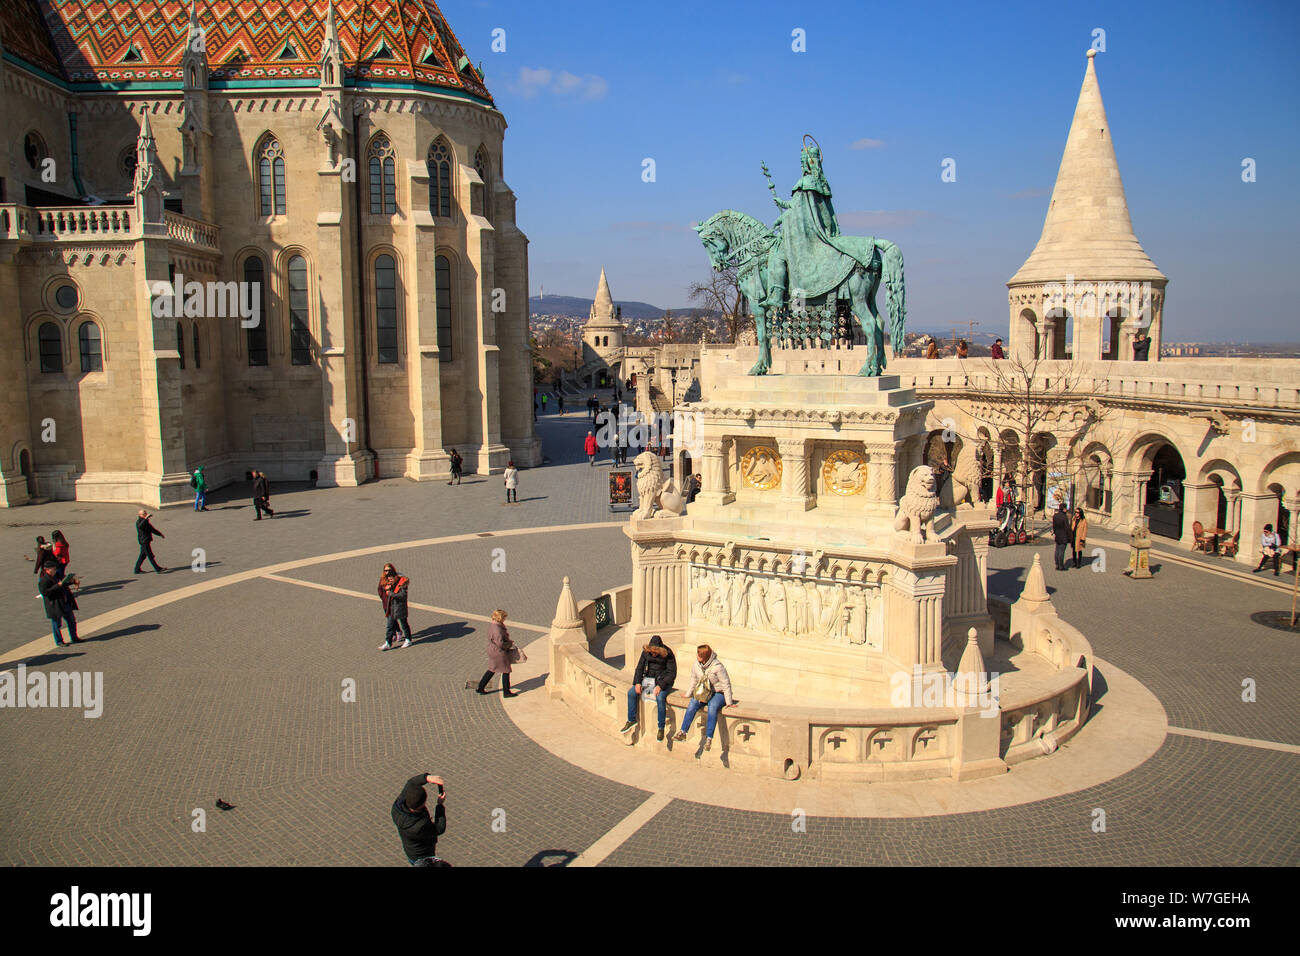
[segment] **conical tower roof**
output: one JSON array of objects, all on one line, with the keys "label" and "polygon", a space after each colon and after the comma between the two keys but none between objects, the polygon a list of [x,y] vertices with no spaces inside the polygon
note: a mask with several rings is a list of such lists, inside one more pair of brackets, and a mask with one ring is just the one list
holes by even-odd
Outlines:
[{"label": "conical tower roof", "polygon": [[1106,280],[1166,280],[1145,252],[1134,234],[1095,69],[1095,50],[1088,50],[1087,68],[1040,239],[1029,257],[1007,285],[1032,282],[1064,282],[1069,274],[1077,279]]},{"label": "conical tower roof", "polygon": [[603,266],[598,287],[587,325],[603,327],[620,325],[616,318],[616,309]]}]

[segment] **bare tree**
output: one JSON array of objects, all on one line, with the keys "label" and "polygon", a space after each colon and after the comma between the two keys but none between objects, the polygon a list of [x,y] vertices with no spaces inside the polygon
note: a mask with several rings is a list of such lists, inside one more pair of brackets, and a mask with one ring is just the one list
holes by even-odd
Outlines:
[{"label": "bare tree", "polygon": [[748,304],[739,284],[738,267],[733,263],[719,271],[711,271],[708,281],[693,283],[688,290],[689,299],[718,314],[726,324],[731,342],[735,342],[740,332],[752,324],[752,317],[749,313]]},{"label": "bare tree", "polygon": [[[1072,477],[1083,474],[1086,464],[1080,455],[1085,446],[1102,432],[1108,411],[1097,399],[1098,381],[1085,378],[1080,370],[1067,361],[1032,359],[1014,356],[998,360],[989,359],[974,364],[967,376],[983,373],[977,399],[967,409],[971,416],[989,427],[991,441],[1000,443],[1002,434],[1009,430],[1017,436],[1018,459],[1015,463],[1015,479],[1023,501],[1030,503],[1034,475],[1043,472],[1046,489],[1049,476]],[[963,436],[963,440],[978,443],[976,436]]]}]

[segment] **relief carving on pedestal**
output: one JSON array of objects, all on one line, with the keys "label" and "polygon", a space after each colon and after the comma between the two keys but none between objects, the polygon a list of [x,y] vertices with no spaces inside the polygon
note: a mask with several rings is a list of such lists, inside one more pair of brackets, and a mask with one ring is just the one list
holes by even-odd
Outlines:
[{"label": "relief carving on pedestal", "polygon": [[880,651],[880,627],[869,628],[869,624],[879,624],[882,598],[880,588],[849,583],[759,574],[696,565],[690,569],[689,614],[691,622],[735,628],[776,637],[793,637],[843,645],[866,645],[869,650]]}]

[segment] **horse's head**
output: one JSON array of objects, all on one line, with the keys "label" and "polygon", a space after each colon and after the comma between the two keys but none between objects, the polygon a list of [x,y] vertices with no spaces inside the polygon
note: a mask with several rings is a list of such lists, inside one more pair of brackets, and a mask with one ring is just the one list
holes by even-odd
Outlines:
[{"label": "horse's head", "polygon": [[726,266],[730,253],[730,247],[727,236],[715,226],[714,218],[693,227],[709,255],[714,271],[720,271]]}]

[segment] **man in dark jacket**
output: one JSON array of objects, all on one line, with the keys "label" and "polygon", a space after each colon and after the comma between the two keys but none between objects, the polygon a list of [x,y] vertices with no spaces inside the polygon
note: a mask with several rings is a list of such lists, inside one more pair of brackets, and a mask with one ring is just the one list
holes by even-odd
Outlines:
[{"label": "man in dark jacket", "polygon": [[151,525],[147,511],[141,509],[138,513],[136,524],[138,542],[140,547],[139,554],[134,570],[136,574],[142,573],[142,565],[147,557],[155,572],[161,573],[165,570],[158,565],[152,551],[151,542],[154,536],[165,538],[163,534]]},{"label": "man in dark jacket", "polygon": [[269,516],[274,517],[274,512],[269,506],[269,483],[264,473],[259,471],[253,471],[253,498],[256,515],[255,520],[261,520],[261,514],[264,510]]},{"label": "man in dark jacket", "polygon": [[[43,565],[38,584],[38,589],[43,600],[46,613],[51,622],[52,630],[57,647],[81,641],[77,636],[75,613],[77,604],[71,590],[76,584],[76,578],[61,579],[57,576],[58,562],[48,561]],[[61,622],[67,622],[70,640],[66,643],[62,640]]]},{"label": "man in dark jacket", "polygon": [[[444,833],[446,828],[445,799],[445,786],[442,777],[422,773],[414,776],[405,784],[402,792],[392,806],[391,815],[400,837],[406,857],[412,866],[425,867],[446,867],[451,865],[436,856],[437,838]],[[434,815],[431,819],[426,807],[428,797],[424,788],[427,783],[437,785],[439,793]]]},{"label": "man in dark jacket", "polygon": [[657,740],[664,740],[666,716],[666,700],[676,678],[676,659],[671,649],[664,645],[660,635],[654,635],[644,647],[634,674],[634,682],[628,693],[628,720],[620,732],[627,735],[638,726],[637,713],[638,698],[643,690],[643,684],[652,683],[654,689],[657,708],[658,727]]},{"label": "man in dark jacket", "polygon": [[1072,543],[1073,535],[1065,503],[1061,502],[1052,518],[1052,527],[1055,544],[1055,565],[1057,570],[1066,570],[1064,559],[1066,550]]}]

